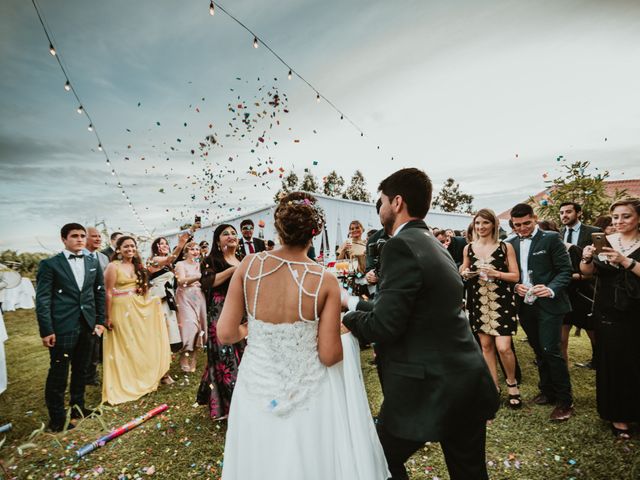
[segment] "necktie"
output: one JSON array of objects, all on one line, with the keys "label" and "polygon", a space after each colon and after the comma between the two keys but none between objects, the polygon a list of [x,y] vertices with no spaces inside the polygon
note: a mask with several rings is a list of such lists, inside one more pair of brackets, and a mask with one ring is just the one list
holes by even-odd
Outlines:
[{"label": "necktie", "polygon": [[532,235],[528,235],[530,236],[521,236],[520,239],[521,242],[525,240],[530,240],[532,237]]},{"label": "necktie", "polygon": [[575,231],[571,228],[569,228],[568,231],[567,239],[567,243],[572,243],[572,239],[573,231]]},{"label": "necktie", "polygon": [[68,258],[71,260],[72,259],[81,259],[85,256],[82,254],[77,254],[79,255],[74,254],[70,254]]},{"label": "necktie", "polygon": [[255,253],[255,250],[252,241],[248,241],[247,244],[248,242],[249,251],[251,254]]}]

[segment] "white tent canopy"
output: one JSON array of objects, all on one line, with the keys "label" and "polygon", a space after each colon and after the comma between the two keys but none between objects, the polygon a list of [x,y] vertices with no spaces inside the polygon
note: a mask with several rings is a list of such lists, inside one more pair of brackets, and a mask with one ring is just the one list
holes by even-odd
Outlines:
[{"label": "white tent canopy", "polygon": [[[325,214],[325,230],[329,248],[328,252],[335,253],[335,248],[343,243],[347,238],[350,221],[358,220],[363,224],[365,231],[382,228],[374,204],[326,196],[321,194],[313,193]],[[251,219],[256,227],[254,235],[266,240],[271,239],[278,244],[278,239],[274,224],[274,217],[275,203],[255,210],[230,217],[223,221],[203,227],[195,233],[194,240],[198,242],[203,240],[212,241],[214,231],[217,226],[223,223],[234,225],[239,231],[239,224],[246,219]],[[430,211],[425,219],[430,227],[448,228],[465,231],[471,221],[471,216],[465,214]],[[171,245],[176,245],[178,232],[172,231],[164,235]],[[314,246],[319,254],[322,241],[322,234],[314,238]],[[258,225],[261,220],[265,226],[261,229]]]}]

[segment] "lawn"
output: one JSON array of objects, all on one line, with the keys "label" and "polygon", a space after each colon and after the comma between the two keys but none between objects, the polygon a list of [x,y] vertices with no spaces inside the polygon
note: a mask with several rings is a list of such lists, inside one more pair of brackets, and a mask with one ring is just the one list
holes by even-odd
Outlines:
[{"label": "lawn", "polygon": [[[225,424],[210,421],[206,407],[193,406],[200,374],[183,375],[174,361],[171,373],[177,382],[137,401],[104,410],[102,417],[82,420],[74,431],[55,435],[37,431],[47,419],[43,389],[49,358],[38,337],[34,312],[22,310],[4,315],[10,340],[6,343],[9,383],[8,390],[0,396],[0,425],[10,422],[14,425],[0,448],[0,475],[10,479],[77,478],[144,478],[150,476],[169,479],[198,478],[219,479],[223,457]],[[567,423],[553,424],[548,421],[550,407],[533,406],[528,401],[521,411],[511,411],[503,405],[488,431],[487,457],[491,479],[640,479],[640,451],[638,437],[626,442],[615,441],[606,424],[599,419],[595,407],[594,372],[571,366],[577,414]],[[168,403],[169,410],[79,461],[75,460],[75,450],[83,444],[93,441],[110,429],[123,424],[162,403]],[[409,461],[412,479],[448,479],[439,444],[429,444]],[[535,396],[537,376],[532,361],[531,350],[519,335],[516,342],[524,374],[522,392],[525,400]],[[374,413],[380,404],[381,396],[374,367],[369,364],[370,351],[364,351],[362,358],[369,396]],[[588,360],[591,352],[586,335],[570,339],[570,358],[577,362]],[[87,400],[89,407],[100,403],[100,387],[88,387]],[[199,360],[199,369],[204,365],[202,356]]]}]

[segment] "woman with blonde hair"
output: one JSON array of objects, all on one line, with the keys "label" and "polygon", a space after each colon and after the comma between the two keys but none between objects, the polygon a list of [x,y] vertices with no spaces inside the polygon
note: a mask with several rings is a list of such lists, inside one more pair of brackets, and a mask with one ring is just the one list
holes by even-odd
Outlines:
[{"label": "woman with blonde hair", "polygon": [[510,408],[516,409],[522,406],[521,398],[516,379],[516,360],[512,348],[512,336],[516,334],[517,324],[514,285],[520,278],[515,251],[509,243],[502,242],[499,238],[499,222],[494,212],[489,209],[480,209],[473,218],[472,242],[464,248],[462,264],[460,268],[461,273],[467,281],[467,302],[472,330],[479,336],[483,354],[497,388],[499,391],[497,372],[496,349],[504,368]]}]

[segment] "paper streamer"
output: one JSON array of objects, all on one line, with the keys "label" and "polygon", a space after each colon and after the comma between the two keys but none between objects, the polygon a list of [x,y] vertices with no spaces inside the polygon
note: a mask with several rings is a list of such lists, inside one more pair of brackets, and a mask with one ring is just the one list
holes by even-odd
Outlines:
[{"label": "paper streamer", "polygon": [[2,433],[10,431],[12,428],[12,423],[7,423],[7,424],[0,426],[0,433]]},{"label": "paper streamer", "polygon": [[76,452],[78,458],[80,458],[103,446],[110,441],[137,427],[153,417],[167,410],[169,405],[163,404],[142,415],[122,426],[114,430],[95,441],[82,447]]}]

